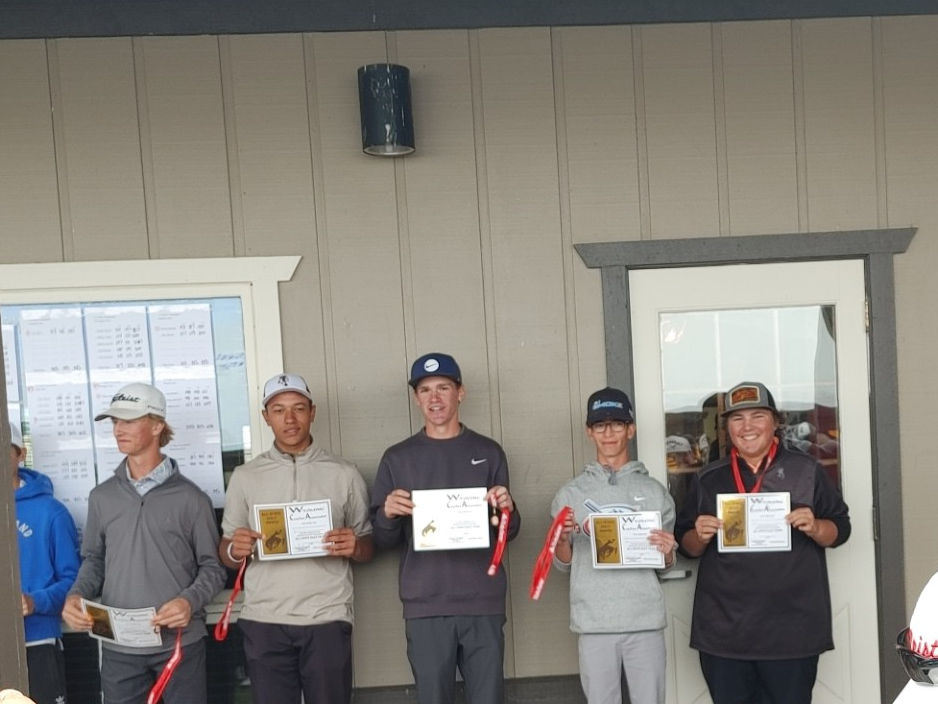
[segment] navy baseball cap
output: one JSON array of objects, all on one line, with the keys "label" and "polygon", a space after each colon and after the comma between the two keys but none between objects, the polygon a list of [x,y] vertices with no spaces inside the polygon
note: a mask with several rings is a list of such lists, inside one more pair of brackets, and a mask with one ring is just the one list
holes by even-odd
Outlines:
[{"label": "navy baseball cap", "polygon": [[409,385],[415,389],[421,380],[428,377],[439,376],[450,378],[458,385],[462,385],[461,372],[458,364],[452,356],[442,353],[429,353],[420,357],[412,364]]},{"label": "navy baseball cap", "polygon": [[622,390],[607,387],[593,393],[588,399],[586,425],[590,427],[596,423],[606,421],[620,421],[628,423],[634,422],[632,411],[632,405],[629,398]]}]

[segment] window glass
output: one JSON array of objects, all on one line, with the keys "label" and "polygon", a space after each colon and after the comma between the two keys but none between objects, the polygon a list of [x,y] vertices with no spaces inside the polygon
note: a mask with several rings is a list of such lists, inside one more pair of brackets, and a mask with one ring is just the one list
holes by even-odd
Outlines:
[{"label": "window glass", "polygon": [[178,461],[181,471],[207,491],[217,509],[223,506],[225,479],[250,451],[250,424],[241,298],[228,297],[0,306],[9,417],[21,422],[28,451],[27,464],[51,477],[57,497],[69,508],[81,528],[86,520],[89,490],[109,477],[121,459],[108,418],[95,423],[94,416],[105,410],[116,390],[131,382],[145,382],[156,386],[167,396],[167,421],[175,434],[164,452]]},{"label": "window glass", "polygon": [[779,431],[781,441],[816,458],[840,486],[836,349],[833,306],[802,306],[783,308],[673,312],[659,315],[669,490],[680,508],[692,476],[704,465],[728,453],[728,443],[720,422],[723,392],[741,381],[756,381],[767,385],[785,419]]}]

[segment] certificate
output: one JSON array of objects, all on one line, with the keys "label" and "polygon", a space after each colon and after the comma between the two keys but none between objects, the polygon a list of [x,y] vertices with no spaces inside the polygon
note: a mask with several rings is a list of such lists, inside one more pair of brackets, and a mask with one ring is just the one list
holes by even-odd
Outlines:
[{"label": "certificate", "polygon": [[790,494],[786,492],[766,492],[751,494],[718,494],[716,498],[717,506],[717,517],[723,521],[723,527],[718,532],[718,552],[744,552],[791,551],[791,528],[784,518],[790,511]]},{"label": "certificate", "polygon": [[331,501],[327,499],[307,502],[293,502],[282,504],[256,504],[254,508],[257,531],[263,534],[263,538],[257,541],[259,559],[266,560],[291,559],[322,556],[328,554],[323,539],[326,532],[332,529]]},{"label": "certificate", "polygon": [[412,518],[414,549],[420,551],[486,548],[490,546],[491,530],[489,519],[489,504],[484,500],[488,491],[485,487],[431,490],[413,490],[411,496],[414,506]]},{"label": "certificate", "polygon": [[661,515],[659,511],[639,511],[625,514],[590,514],[590,532],[593,566],[600,569],[617,568],[653,568],[662,569],[665,565],[665,555],[648,541],[651,530],[661,528]]},{"label": "certificate", "polygon": [[159,626],[152,625],[152,621],[156,614],[155,608],[119,609],[88,600],[82,599],[82,607],[94,622],[89,635],[100,640],[131,647],[144,647],[159,646],[162,642]]}]

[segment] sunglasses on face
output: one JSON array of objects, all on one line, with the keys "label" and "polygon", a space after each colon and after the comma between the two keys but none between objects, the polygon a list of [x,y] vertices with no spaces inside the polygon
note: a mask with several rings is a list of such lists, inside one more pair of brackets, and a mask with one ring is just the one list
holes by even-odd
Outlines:
[{"label": "sunglasses on face", "polygon": [[933,685],[938,684],[930,676],[931,672],[935,671],[938,677],[938,658],[925,658],[908,647],[910,629],[906,628],[898,633],[896,641],[896,650],[907,676],[913,681],[924,684]]}]

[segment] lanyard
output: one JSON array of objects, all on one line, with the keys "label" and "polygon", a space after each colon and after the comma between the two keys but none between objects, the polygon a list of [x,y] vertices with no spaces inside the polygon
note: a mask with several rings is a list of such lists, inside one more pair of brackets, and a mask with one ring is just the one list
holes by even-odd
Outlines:
[{"label": "lanyard", "polygon": [[242,588],[244,573],[248,562],[247,558],[243,558],[237,574],[234,586],[222,615],[215,627],[214,634],[216,641],[224,641],[228,632],[231,613],[235,600]]},{"label": "lanyard", "polygon": [[561,536],[564,524],[573,511],[571,507],[565,506],[558,513],[551,525],[546,537],[544,545],[535,563],[529,595],[532,600],[538,600],[544,588],[552,563],[556,548]]},{"label": "lanyard", "polygon": [[737,493],[758,493],[760,489],[764,477],[776,454],[778,445],[778,439],[776,438],[769,450],[766,458],[764,466],[751,492],[747,492],[743,483],[739,467],[738,456],[738,452],[734,446],[731,451],[731,462]]},{"label": "lanyard", "polygon": [[165,665],[161,673],[150,691],[146,704],[156,704],[160,699],[166,687],[172,676],[182,659],[182,648],[181,641],[183,629],[179,627],[176,632],[176,639],[173,653]]},{"label": "lanyard", "polygon": [[498,527],[497,541],[493,556],[487,572],[488,576],[495,576],[500,565],[507,542],[508,532],[508,527],[510,519],[510,513],[507,507],[501,509]]}]

